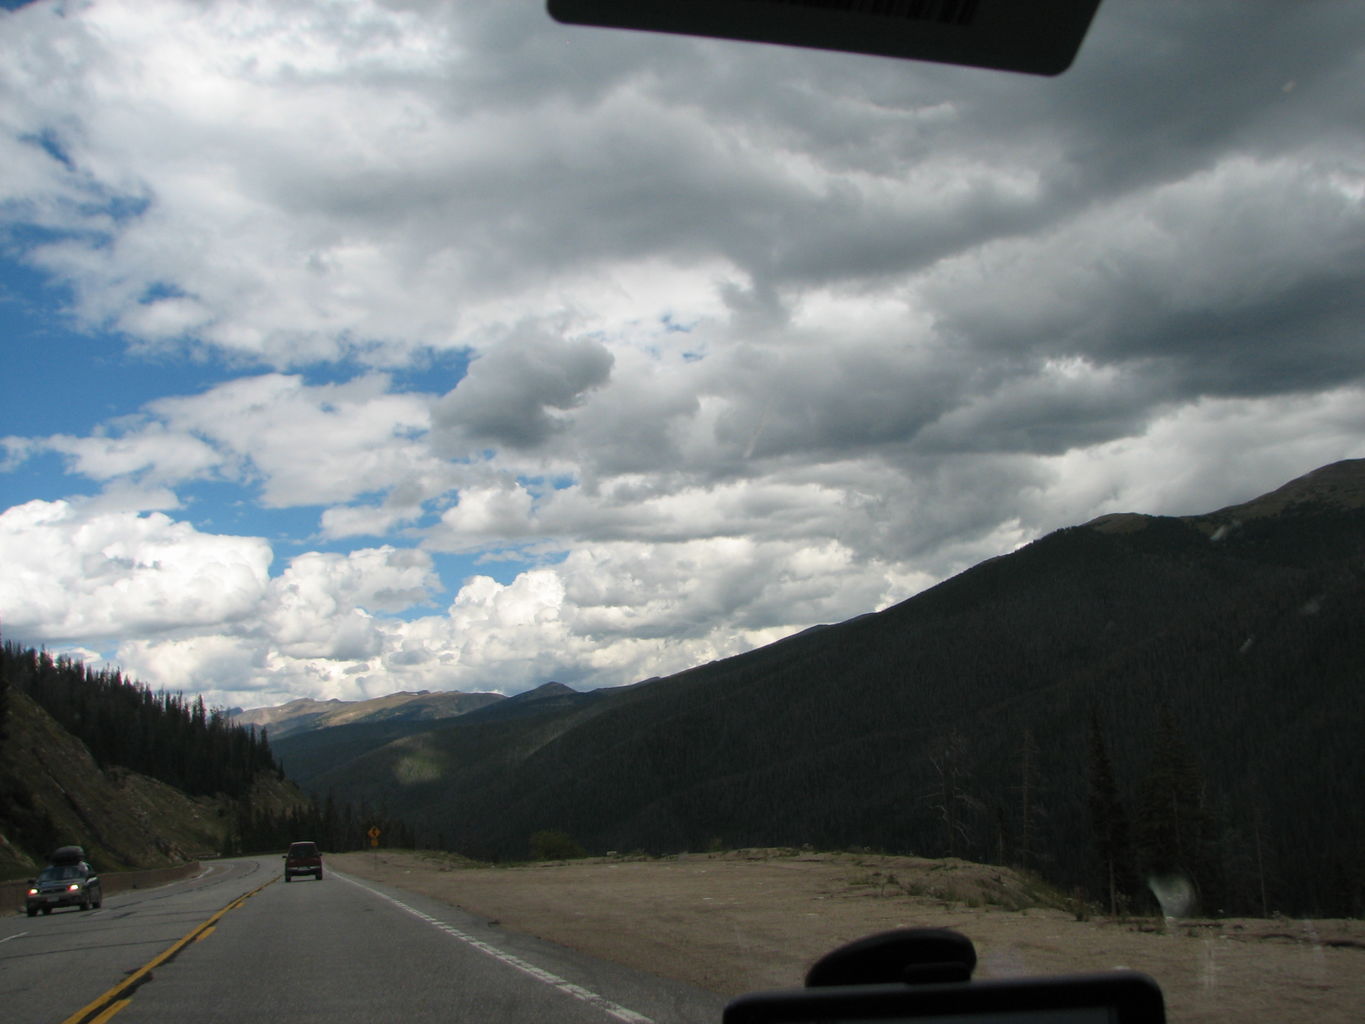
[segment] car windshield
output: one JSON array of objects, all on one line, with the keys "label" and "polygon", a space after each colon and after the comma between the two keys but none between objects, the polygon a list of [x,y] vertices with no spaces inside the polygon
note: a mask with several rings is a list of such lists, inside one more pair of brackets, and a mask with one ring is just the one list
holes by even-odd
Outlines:
[{"label": "car windshield", "polygon": [[80,879],[87,876],[87,869],[82,865],[59,865],[46,867],[38,876],[39,881],[47,882]]},{"label": "car windshield", "polygon": [[[404,843],[489,862],[776,849],[939,861],[932,876],[869,861],[849,889],[928,919],[1012,921],[1021,930],[983,946],[982,973],[1005,976],[1127,964],[1151,949],[1179,1016],[1204,1022],[1254,1015],[1273,994],[1307,1016],[1357,979],[1365,898],[1360,625],[1365,454],[1365,4],[1358,0],[1102,0],[1072,66],[1056,77],[754,42],[559,24],[538,0],[7,0],[0,17],[0,621],[6,638],[185,699],[175,712],[195,727],[248,726],[315,806],[310,817],[253,792],[246,749],[222,760],[251,799],[215,820],[221,835],[149,839],[148,866],[205,851],[259,856],[276,880],[260,899],[322,907],[345,857]],[[1042,27],[1044,2],[737,0],[734,7],[802,20],[874,10],[946,34],[1001,9]],[[186,764],[189,730],[166,751],[54,689],[100,766],[136,752],[208,801],[217,777]],[[110,870],[123,856],[63,808],[18,879],[69,841]],[[1317,469],[1349,464],[1343,478],[1243,509]],[[794,946],[822,919],[814,910],[782,918]]]}]

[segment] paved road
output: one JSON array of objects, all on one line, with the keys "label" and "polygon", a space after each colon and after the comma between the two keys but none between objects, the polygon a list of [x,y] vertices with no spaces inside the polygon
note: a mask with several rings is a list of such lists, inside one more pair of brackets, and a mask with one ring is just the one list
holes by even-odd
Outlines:
[{"label": "paved road", "polygon": [[504,931],[443,904],[332,872],[322,881],[278,882],[278,858],[217,861],[199,878],[153,890],[109,896],[100,911],[58,911],[49,916],[0,918],[0,1017],[13,1024],[61,1024],[245,894],[259,890],[222,915],[207,932],[158,967],[108,1019],[118,1024],[196,1024],[200,1022],[326,1022],[330,1024],[449,1022],[608,1024],[617,1021],[665,1024],[710,1024],[719,1021],[723,999],[684,985],[635,972],[546,943]]}]

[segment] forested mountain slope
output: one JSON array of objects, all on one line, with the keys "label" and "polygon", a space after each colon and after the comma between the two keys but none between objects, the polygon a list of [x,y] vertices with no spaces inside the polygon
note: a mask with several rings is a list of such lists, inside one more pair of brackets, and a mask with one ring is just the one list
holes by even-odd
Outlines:
[{"label": "forested mountain slope", "polygon": [[1365,745],[1360,742],[1365,713],[1365,460],[1326,467],[1254,502],[1197,517],[1111,516],[1049,535],[1007,556],[993,559],[886,611],[805,633],[748,654],[524,718],[499,720],[479,711],[375,750],[313,780],[345,797],[377,800],[463,851],[482,856],[523,857],[532,831],[560,828],[591,850],[673,850],[760,844],[858,845],[929,855],[955,854],[1035,868],[1059,884],[1084,886],[1093,897],[1143,900],[1148,875],[1177,872],[1191,878],[1207,911],[1358,914],[1365,910]]},{"label": "forested mountain slope", "polygon": [[89,671],[82,664],[8,643],[0,647],[0,868],[0,877],[21,877],[42,864],[50,850],[65,844],[82,845],[99,870],[160,867],[239,848],[254,823],[287,821],[310,806],[300,791],[281,777],[265,737],[227,723],[222,716],[176,694],[155,693],[111,670]]},{"label": "forested mountain slope", "polygon": [[232,820],[227,803],[213,798],[193,798],[173,787],[142,774],[115,767],[101,769],[85,747],[23,693],[10,695],[9,740],[0,751],[0,793],[5,807],[0,812],[0,833],[6,837],[0,855],[0,879],[32,875],[52,849],[68,843],[80,843],[100,870],[160,867],[219,853]]}]

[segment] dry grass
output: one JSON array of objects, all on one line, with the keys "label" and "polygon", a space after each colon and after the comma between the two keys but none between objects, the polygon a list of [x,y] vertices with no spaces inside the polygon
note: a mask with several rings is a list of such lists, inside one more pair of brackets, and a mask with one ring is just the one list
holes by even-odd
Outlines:
[{"label": "dry grass", "polygon": [[1152,974],[1166,991],[1170,1020],[1184,1022],[1256,1021],[1355,1024],[1365,1003],[1365,925],[1358,921],[1221,920],[1181,922],[1173,927],[1149,919],[1081,921],[1063,897],[1025,874],[964,861],[789,850],[750,850],[666,858],[620,857],[509,867],[486,867],[444,855],[383,852],[334,856],[337,869],[438,898],[511,930],[533,934],[595,955],[729,996],[752,989],[798,986],[810,962],[838,945],[880,930],[901,926],[952,927],[971,937],[979,953],[978,977],[1038,975],[1128,967]]}]

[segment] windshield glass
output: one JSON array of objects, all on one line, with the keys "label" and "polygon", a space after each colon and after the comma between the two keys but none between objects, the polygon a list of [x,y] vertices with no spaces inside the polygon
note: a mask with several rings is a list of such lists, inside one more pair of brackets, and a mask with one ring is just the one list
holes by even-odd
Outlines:
[{"label": "windshield glass", "polygon": [[82,865],[65,865],[61,866],[50,866],[44,869],[38,876],[38,880],[46,882],[81,879],[87,876],[88,870]]},{"label": "windshield glass", "polygon": [[[900,924],[930,920],[981,934],[984,977],[1125,966],[1154,971],[1183,1019],[1353,1017],[1364,1000],[1359,917],[1365,913],[1360,596],[1365,560],[1365,4],[1355,0],[1103,0],[1071,67],[1055,77],[749,42],[558,24],[538,0],[8,0],[0,16],[0,621],[7,639],[173,695],[186,730],[114,726],[78,697],[48,689],[101,766],[137,756],[204,801],[225,787],[191,758],[192,737],[235,722],[265,738],[316,814],[254,792],[247,746],[220,759],[245,797],[188,839],[143,830],[140,868],[210,853],[258,856],[278,880],[260,899],[326,902],[344,851],[412,844],[491,863],[769,850],[907,860],[850,867],[848,887]],[[800,19],[850,9],[968,26],[977,13],[1041,3],[743,1]],[[134,861],[62,810],[17,877],[70,841],[108,868]],[[835,901],[774,916],[792,948],[851,939],[822,913]],[[717,928],[744,962],[755,925]]]}]

